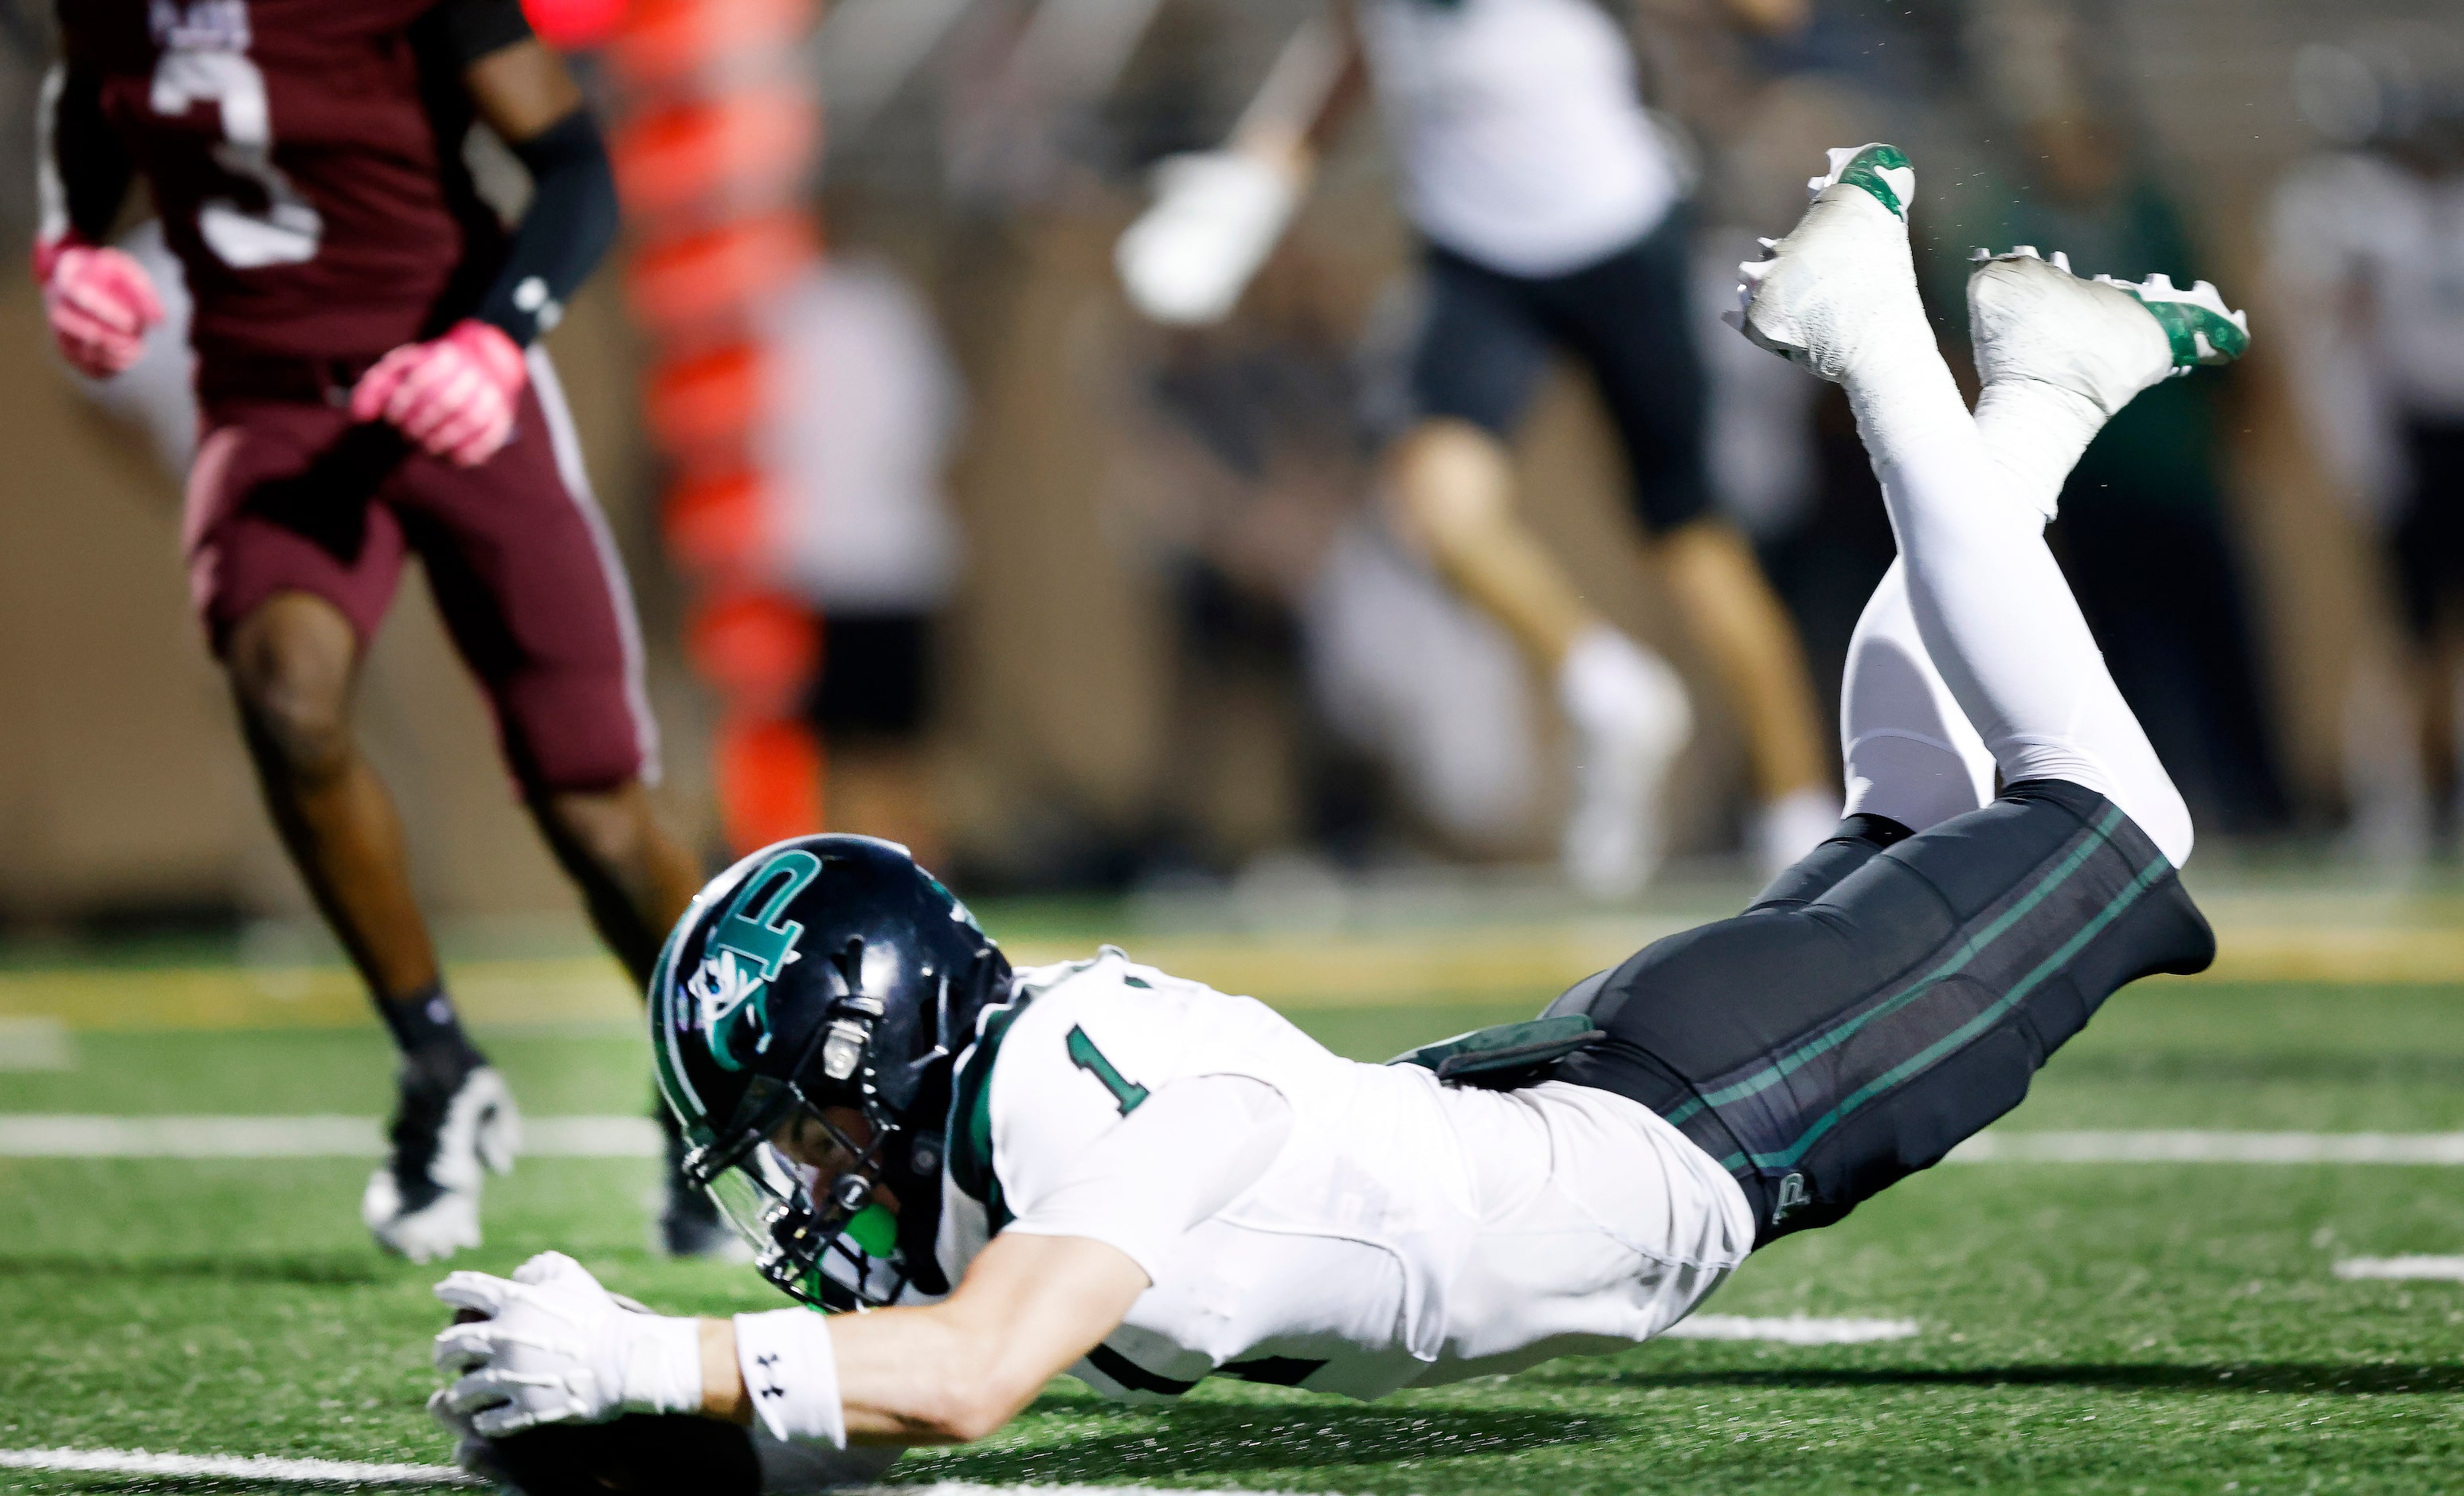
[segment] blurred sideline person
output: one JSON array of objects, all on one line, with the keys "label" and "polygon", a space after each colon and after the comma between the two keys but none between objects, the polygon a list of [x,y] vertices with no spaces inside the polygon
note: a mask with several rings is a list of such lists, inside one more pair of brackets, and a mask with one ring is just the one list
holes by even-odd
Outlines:
[{"label": "blurred sideline person", "polygon": [[[1405,180],[1405,210],[1424,238],[1425,316],[1409,361],[1410,410],[1388,451],[1386,486],[1399,530],[1426,547],[1448,581],[1506,626],[1555,693],[1576,736],[1577,791],[1562,849],[1573,881],[1597,897],[1627,897],[1646,882],[1661,856],[1660,786],[1691,730],[1691,708],[1675,671],[1605,620],[1515,514],[1509,439],[1557,351],[1574,356],[1592,375],[1625,453],[1636,514],[1746,730],[1758,803],[1753,849],[1768,871],[1786,865],[1825,833],[1837,811],[1799,642],[1740,534],[1711,512],[1705,455],[1705,378],[1692,333],[1683,170],[1639,101],[1629,43],[1591,0],[1364,0],[1332,6],[1335,24],[1306,29],[1286,53],[1223,150],[1166,162],[1155,207],[1122,238],[1118,259],[1133,300],[1157,320],[1198,324],[1225,315],[1297,204],[1315,155],[1374,78]],[[1738,3],[1731,9],[1756,25],[1787,26],[1798,18],[1793,6]]]},{"label": "blurred sideline person", "polygon": [[900,842],[937,858],[942,837],[926,740],[934,708],[935,618],[950,601],[959,564],[958,532],[944,487],[944,473],[963,417],[964,393],[931,315],[912,285],[884,259],[835,254],[807,270],[768,313],[780,381],[759,456],[772,484],[776,580],[816,606],[824,622],[824,659],[807,709],[828,750],[827,825]]},{"label": "blurred sideline person", "polygon": [[1847,683],[1852,813],[1741,915],[1671,936],[1561,994],[1541,1018],[1427,1045],[1384,1067],[1336,1058],[1267,1007],[1133,962],[1119,951],[1016,973],[960,903],[894,846],[826,835],[770,847],[712,882],[664,953],[652,1028],[661,1082],[769,1280],[806,1304],[869,1312],[670,1319],[614,1298],[570,1257],[543,1252],[508,1279],[458,1271],[436,1288],[458,1315],[433,1345],[447,1385],[430,1401],[477,1469],[526,1463],[542,1430],[575,1490],[655,1428],[712,1450],[713,1493],[792,1488],[779,1450],[830,1463],[878,1447],[971,1441],[998,1431],[1063,1371],[1118,1399],[1167,1404],[1213,1375],[1364,1398],[1645,1343],[1695,1310],[1754,1249],[1826,1223],[1944,1155],[2023,1099],[2035,1070],[2120,987],[2148,972],[2203,970],[2214,938],[2176,875],[2193,843],[2189,814],[2112,682],[2045,542],[2034,490],[2054,488],[2103,418],[2176,368],[2236,357],[2246,334],[2213,292],[2082,281],[2032,255],[1991,259],[1971,281],[1986,397],[1972,417],[1934,344],[1901,213],[1915,186],[1903,155],[1883,144],[1837,150],[1801,224],[1748,273],[1747,336],[1846,385],[1903,551],[1869,610]]},{"label": "blurred sideline person", "polygon": [[[519,1121],[507,1086],[462,1029],[408,878],[402,828],[390,796],[358,748],[350,722],[354,680],[409,555],[417,554],[457,649],[491,700],[505,759],[529,810],[612,951],[642,980],[698,878],[695,863],[655,822],[647,786],[656,768],[632,604],[550,365],[535,345],[614,236],[618,204],[596,125],[561,64],[534,39],[516,0],[403,0],[340,7],[295,0],[126,0],[60,7],[63,55],[45,85],[37,273],[55,342],[79,373],[104,380],[134,365],[165,307],[142,263],[105,242],[136,178],[143,177],[187,284],[203,432],[188,478],[185,538],[194,605],[231,684],[268,808],[300,875],[372,994],[402,1056],[389,1159],[369,1179],[362,1215],[382,1246],[424,1262],[479,1243],[481,1167],[510,1168]],[[532,205],[510,233],[476,193],[459,150],[474,121],[489,124],[531,172]],[[717,1244],[698,1198],[671,1193],[669,1243],[683,1248]]]},{"label": "blurred sideline person", "polygon": [[1178,645],[1167,760],[1176,765],[1157,850],[1213,871],[1251,858],[1260,871],[1320,856],[1353,867],[1396,855],[1398,836],[1432,831],[1448,848],[1476,855],[1507,854],[1524,846],[1537,797],[1537,742],[1521,662],[1501,627],[1453,594],[1421,558],[1405,552],[1361,505],[1371,480],[1358,420],[1361,360],[1322,295],[1331,278],[1310,246],[1287,241],[1235,314],[1214,328],[1155,337],[1124,411],[1142,440],[1145,543],[1174,601]]},{"label": "blurred sideline person", "polygon": [[[2296,61],[2297,96],[2304,114],[2340,147],[2300,163],[2277,189],[2268,221],[2271,271],[2301,356],[2289,362],[2316,451],[2377,532],[2397,594],[2412,739],[2377,777],[2355,765],[2355,838],[2366,850],[2401,861],[2431,851],[2443,825],[2449,845],[2464,833],[2464,735],[2456,719],[2464,680],[2464,47],[2452,36],[2406,32],[2341,48],[2307,47]],[[2379,757],[2358,741],[2356,759]]]}]

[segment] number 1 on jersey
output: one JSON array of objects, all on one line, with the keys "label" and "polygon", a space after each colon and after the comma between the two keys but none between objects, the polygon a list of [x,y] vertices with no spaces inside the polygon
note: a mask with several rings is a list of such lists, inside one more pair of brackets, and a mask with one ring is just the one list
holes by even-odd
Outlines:
[{"label": "number 1 on jersey", "polygon": [[1076,1067],[1092,1074],[1110,1092],[1124,1117],[1150,1096],[1148,1089],[1126,1079],[1100,1051],[1080,1026],[1072,1026],[1066,1040],[1068,1056]]}]

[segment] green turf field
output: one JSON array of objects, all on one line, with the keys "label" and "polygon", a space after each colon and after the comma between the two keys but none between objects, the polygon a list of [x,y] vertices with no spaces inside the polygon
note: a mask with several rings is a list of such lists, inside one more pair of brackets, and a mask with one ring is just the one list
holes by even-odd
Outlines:
[{"label": "green turf field", "polygon": [[[1066,1382],[983,1446],[911,1457],[894,1479],[1411,1492],[2437,1491],[2464,1488],[2464,1284],[2339,1280],[2341,1257],[2464,1253],[2464,1169],[2393,1166],[1979,1164],[1947,1166],[1901,1185],[1840,1226],[1797,1237],[1756,1258],[1705,1307],[1708,1313],[1905,1317],[1923,1325],[1917,1338],[1837,1348],[1681,1341],[1363,1406],[1269,1389],[1208,1384],[1170,1412],[1113,1412]],[[378,1257],[355,1219],[364,1162],[0,1158],[0,1448],[77,1447],[437,1463],[447,1451],[421,1413],[437,1273]],[[2010,1128],[2464,1132],[2464,988],[2429,982],[2360,986],[2200,980],[2147,983],[2123,994],[2050,1067]],[[0,1112],[366,1114],[382,1110],[388,1054],[372,1024],[153,1029],[104,1024],[77,1032],[75,1069],[0,1074]],[[732,1311],[775,1302],[746,1269],[664,1264],[646,1250],[652,1167],[642,1160],[537,1158],[490,1189],[487,1245],[468,1265],[501,1272],[547,1245],[572,1250],[614,1287],[672,1310]],[[484,1032],[532,1114],[639,1113],[648,1104],[642,1043],[626,1024],[592,1019]],[[1519,994],[1465,992],[1440,1005],[1297,1003],[1296,1018],[1341,1051],[1380,1059],[1412,1043],[1529,1010]],[[0,1471],[0,1490],[274,1490],[244,1482]]]}]

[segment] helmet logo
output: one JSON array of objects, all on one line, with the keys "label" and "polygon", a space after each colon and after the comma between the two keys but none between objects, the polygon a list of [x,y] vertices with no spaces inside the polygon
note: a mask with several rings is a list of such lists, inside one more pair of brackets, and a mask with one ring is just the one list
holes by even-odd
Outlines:
[{"label": "helmet logo", "polygon": [[[810,851],[796,848],[770,859],[745,881],[713,930],[708,948],[734,953],[752,964],[760,981],[774,980],[794,957],[794,942],[804,933],[803,924],[783,917],[786,907],[821,872],[822,861]],[[770,891],[758,910],[748,913],[748,907],[765,889]]]},{"label": "helmet logo", "polygon": [[731,1053],[731,1032],[738,1020],[749,1016],[762,1031],[754,1047],[757,1054],[768,1045],[766,1001],[767,983],[753,975],[752,968],[739,964],[735,952],[723,951],[706,958],[687,988],[697,1002],[702,1027],[708,1037],[713,1059],[725,1069],[740,1069],[743,1064]]},{"label": "helmet logo", "polygon": [[[688,991],[695,998],[713,1059],[724,1069],[739,1070],[770,1045],[766,998],[769,983],[800,955],[794,947],[804,926],[783,916],[788,904],[821,872],[822,861],[811,852],[795,848],[771,859],[746,879],[711,931],[700,969],[688,983]],[[748,1020],[759,1031],[749,1055],[740,1059],[735,1052],[734,1031]]]}]

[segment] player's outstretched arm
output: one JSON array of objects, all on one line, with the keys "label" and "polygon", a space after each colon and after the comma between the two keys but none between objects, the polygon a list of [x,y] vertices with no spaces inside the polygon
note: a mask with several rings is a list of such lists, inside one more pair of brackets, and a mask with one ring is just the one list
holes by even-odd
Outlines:
[{"label": "player's outstretched arm", "polygon": [[1151,1280],[1133,1259],[1114,1246],[1085,1238],[1003,1233],[985,1248],[952,1296],[935,1305],[825,1318],[802,1308],[702,1321],[660,1316],[607,1292],[581,1265],[561,1253],[542,1253],[507,1279],[469,1271],[451,1274],[435,1291],[462,1313],[435,1341],[435,1364],[454,1379],[435,1399],[441,1418],[488,1439],[503,1439],[543,1424],[601,1422],[628,1414],[693,1414],[763,1426],[781,1441],[912,1444],[959,1442],[984,1437],[1013,1418],[1045,1384],[1115,1329]]},{"label": "player's outstretched arm", "polygon": [[1293,34],[1222,148],[1171,157],[1156,167],[1157,198],[1117,243],[1114,262],[1131,301],[1144,316],[1168,326],[1204,326],[1224,319],[1273,250],[1312,180],[1318,154],[1365,93],[1366,69],[1349,6],[1337,4],[1324,16],[1309,19]]},{"label": "player's outstretched arm", "polygon": [[[913,1445],[971,1441],[1000,1429],[1028,1404],[1051,1377],[1067,1369],[1118,1326],[1150,1282],[1143,1268],[1119,1249],[1090,1239],[1004,1233],[985,1247],[953,1295],[935,1305],[831,1317],[826,1324],[847,1442]],[[747,1385],[740,1368],[762,1369],[737,1346],[737,1321],[704,1321],[705,1412],[747,1423],[757,1415],[765,1388]]]}]

